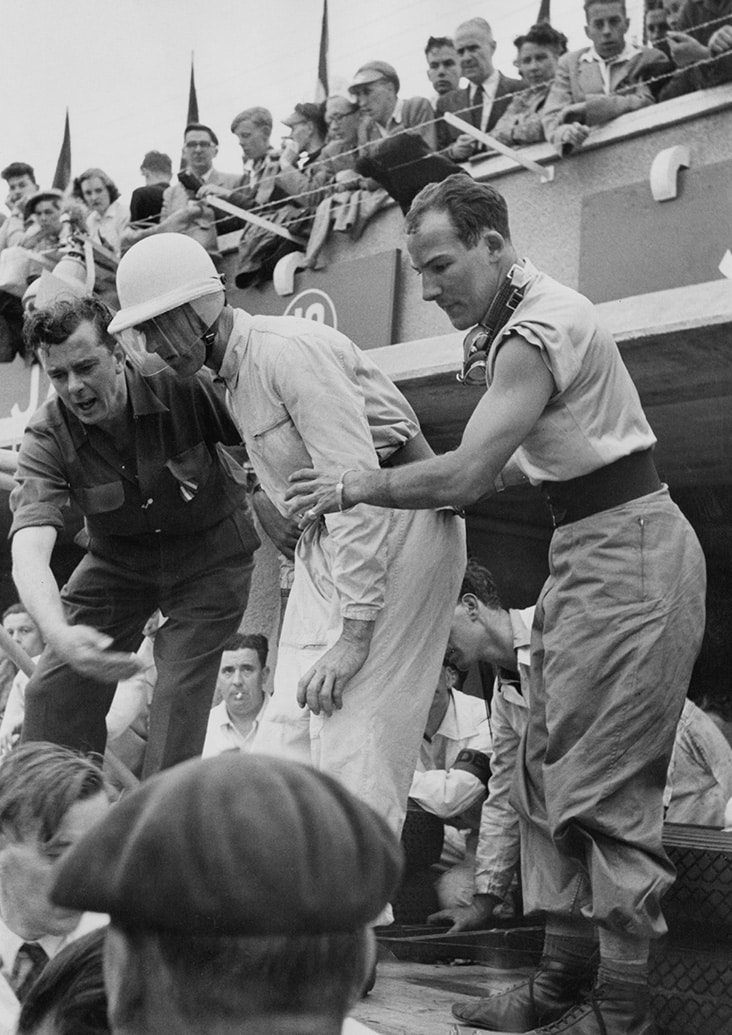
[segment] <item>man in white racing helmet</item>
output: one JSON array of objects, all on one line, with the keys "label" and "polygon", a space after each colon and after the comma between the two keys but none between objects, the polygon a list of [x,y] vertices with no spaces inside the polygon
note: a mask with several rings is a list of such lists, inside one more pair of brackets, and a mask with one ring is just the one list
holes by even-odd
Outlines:
[{"label": "man in white racing helmet", "polygon": [[[298,758],[332,774],[385,817],[395,832],[401,827],[421,739],[447,641],[451,616],[442,603],[447,595],[457,596],[464,565],[464,532],[461,520],[450,510],[412,512],[365,507],[312,522],[301,535],[296,550],[294,583],[284,620],[273,692],[252,749]],[[223,286],[210,290],[216,271],[206,252],[187,237],[160,234],[134,245],[119,264],[117,286],[122,309],[110,324],[112,333],[136,327],[147,351],[157,353],[180,377],[191,376],[205,364],[226,382],[249,454],[263,491],[255,494],[259,518],[276,543],[287,525],[284,498],[290,474],[305,464],[378,468],[432,455],[412,409],[390,380],[343,334],[313,321],[288,317],[254,316],[226,305]]]}]

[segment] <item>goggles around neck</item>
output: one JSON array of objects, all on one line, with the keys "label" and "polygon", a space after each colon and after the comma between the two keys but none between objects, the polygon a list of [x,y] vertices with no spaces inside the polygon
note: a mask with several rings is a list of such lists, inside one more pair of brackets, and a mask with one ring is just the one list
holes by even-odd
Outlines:
[{"label": "goggles around neck", "polygon": [[513,264],[482,321],[469,331],[463,342],[464,357],[462,370],[455,375],[458,382],[469,387],[486,386],[488,356],[493,342],[521,301],[525,291],[525,284],[515,285],[513,281],[518,272],[523,275],[525,270],[517,264]]}]

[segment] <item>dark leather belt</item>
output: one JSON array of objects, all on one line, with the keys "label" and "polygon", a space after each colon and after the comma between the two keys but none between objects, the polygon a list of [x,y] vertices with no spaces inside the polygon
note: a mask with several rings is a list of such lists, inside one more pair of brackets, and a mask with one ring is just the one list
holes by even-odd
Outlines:
[{"label": "dark leather belt", "polygon": [[632,453],[586,475],[562,482],[543,482],[541,488],[549,504],[555,527],[567,524],[620,505],[658,490],[661,486],[652,455],[651,448],[638,452]]}]

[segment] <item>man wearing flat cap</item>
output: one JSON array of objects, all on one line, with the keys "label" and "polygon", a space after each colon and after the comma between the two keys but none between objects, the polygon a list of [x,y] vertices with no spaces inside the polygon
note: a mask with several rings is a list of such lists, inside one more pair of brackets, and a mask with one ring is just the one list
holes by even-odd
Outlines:
[{"label": "man wearing flat cap", "polygon": [[[326,144],[328,128],[326,123],[323,104],[305,102],[296,104],[293,112],[282,121],[290,130],[290,136],[286,141],[279,158],[279,170],[275,179],[275,188],[303,209],[312,210],[325,195],[324,188],[332,181],[334,174],[333,166],[325,159],[340,150]],[[294,232],[303,234],[307,225],[300,222]]]},{"label": "man wearing flat cap", "polygon": [[423,97],[403,99],[398,96],[400,81],[396,70],[386,62],[373,59],[360,67],[348,89],[357,102],[363,118],[359,129],[359,145],[363,146],[406,131],[412,130],[422,136],[431,152],[436,149],[435,114],[429,101]]},{"label": "man wearing flat cap", "polygon": [[111,923],[105,948],[105,974],[112,1031],[117,1035],[227,1035],[244,1031],[252,1035],[329,1035],[367,1030],[343,1019],[359,996],[374,960],[371,924],[394,890],[401,872],[401,847],[381,819],[334,780],[300,764],[270,757],[226,754],[213,759],[191,761],[154,778],[123,799],[64,859],[53,890],[54,901],[70,908],[94,908],[110,913]]},{"label": "man wearing flat cap", "polygon": [[37,192],[29,198],[25,205],[25,217],[28,228],[19,243],[22,247],[34,251],[43,251],[49,261],[57,261],[62,254],[59,249],[61,229],[61,207],[63,199],[63,192],[54,188]]}]

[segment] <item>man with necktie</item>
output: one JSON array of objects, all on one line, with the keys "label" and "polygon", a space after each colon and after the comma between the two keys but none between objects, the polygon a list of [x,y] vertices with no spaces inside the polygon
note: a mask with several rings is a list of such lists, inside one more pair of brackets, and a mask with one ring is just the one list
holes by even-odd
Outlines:
[{"label": "man with necktie", "polygon": [[[467,88],[453,90],[439,98],[436,105],[437,116],[451,112],[488,134],[506,109],[515,93],[526,88],[527,84],[522,80],[509,78],[493,67],[493,57],[496,47],[491,28],[487,20],[477,17],[463,23],[456,29],[454,40],[460,63],[461,75],[470,81]],[[474,139],[441,120],[437,124],[438,147],[454,161],[464,161],[474,154],[486,149]]]}]

